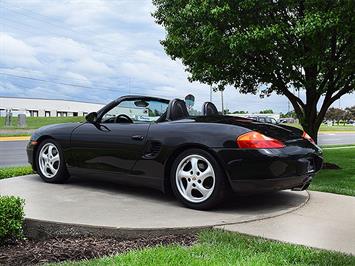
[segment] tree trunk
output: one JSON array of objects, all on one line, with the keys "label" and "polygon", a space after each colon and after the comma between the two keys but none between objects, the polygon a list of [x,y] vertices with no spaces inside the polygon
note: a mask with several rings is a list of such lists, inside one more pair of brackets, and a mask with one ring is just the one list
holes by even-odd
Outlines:
[{"label": "tree trunk", "polygon": [[300,123],[302,126],[304,131],[317,143],[318,139],[318,131],[320,127],[320,125],[321,124],[317,123],[317,115],[311,115],[307,113],[306,113],[302,119],[300,119]]}]

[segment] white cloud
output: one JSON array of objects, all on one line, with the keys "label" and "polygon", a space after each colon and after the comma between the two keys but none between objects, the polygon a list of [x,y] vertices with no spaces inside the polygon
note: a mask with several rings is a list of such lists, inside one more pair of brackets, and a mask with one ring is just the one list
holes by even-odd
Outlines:
[{"label": "white cloud", "polygon": [[[164,38],[164,29],[154,23],[151,13],[154,8],[150,0],[70,0],[56,1],[34,0],[2,0],[2,7],[9,12],[3,12],[0,22],[7,33],[0,34],[0,72],[34,77],[52,82],[33,81],[6,77],[7,87],[10,83],[14,96],[40,94],[44,97],[69,98],[80,100],[91,100],[101,102],[106,102],[123,94],[130,93],[163,96],[167,98],[183,97],[189,93],[195,94],[198,107],[209,98],[209,87],[197,82],[191,83],[187,81],[188,74],[179,60],[173,61],[165,53],[158,41]],[[262,99],[253,95],[240,95],[234,88],[227,88],[225,92],[225,106],[232,110],[244,110],[257,111],[271,108],[277,111],[287,111],[287,98],[275,95]],[[91,87],[86,89],[57,84],[53,82],[69,83]],[[213,93],[214,102],[221,108],[220,93]],[[354,95],[345,97],[341,103],[350,105],[354,98]],[[0,76],[0,81],[5,81],[4,76]],[[8,22],[7,17],[17,23]],[[26,89],[21,89],[24,83]]]},{"label": "white cloud", "polygon": [[83,57],[90,55],[90,49],[83,44],[68,38],[60,37],[49,37],[45,36],[43,37],[33,37],[28,40],[31,45],[36,48],[37,53],[45,56],[49,56],[54,58],[58,58],[61,60],[78,60]]},{"label": "white cloud", "polygon": [[99,62],[91,58],[82,58],[80,60],[69,65],[69,68],[80,73],[84,73],[88,75],[100,75],[102,76],[111,75],[115,72],[103,62]]},{"label": "white cloud", "polygon": [[0,64],[5,66],[16,67],[39,67],[41,64],[35,56],[35,49],[28,44],[23,41],[19,39],[15,38],[8,34],[0,31],[0,45],[1,49]]}]

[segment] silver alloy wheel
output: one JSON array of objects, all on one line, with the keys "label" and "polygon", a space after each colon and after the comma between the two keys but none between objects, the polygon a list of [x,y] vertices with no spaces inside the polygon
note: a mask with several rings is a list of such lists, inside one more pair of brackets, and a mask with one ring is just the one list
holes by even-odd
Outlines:
[{"label": "silver alloy wheel", "polygon": [[207,159],[202,156],[195,154],[186,157],[180,162],[177,168],[175,178],[177,187],[179,192],[184,198],[190,202],[195,203],[200,203],[206,200],[210,197],[214,190],[215,184],[215,175],[213,167]]},{"label": "silver alloy wheel", "polygon": [[39,166],[42,174],[47,178],[53,178],[57,173],[59,169],[60,165],[60,160],[58,148],[52,143],[46,143],[40,150],[38,159],[39,161]]}]

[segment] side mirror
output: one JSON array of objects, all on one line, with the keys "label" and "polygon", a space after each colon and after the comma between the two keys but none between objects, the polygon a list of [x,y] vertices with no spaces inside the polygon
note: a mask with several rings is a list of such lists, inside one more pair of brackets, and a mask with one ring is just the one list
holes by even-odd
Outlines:
[{"label": "side mirror", "polygon": [[96,112],[93,112],[89,113],[89,114],[85,116],[86,121],[90,123],[95,123],[97,120],[97,114]]}]

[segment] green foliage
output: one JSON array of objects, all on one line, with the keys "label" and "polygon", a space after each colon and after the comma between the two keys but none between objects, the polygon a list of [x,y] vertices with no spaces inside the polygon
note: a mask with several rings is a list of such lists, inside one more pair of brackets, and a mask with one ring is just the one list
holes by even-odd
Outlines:
[{"label": "green foliage", "polygon": [[185,247],[176,245],[166,246],[161,246],[139,250],[129,252],[125,254],[91,260],[86,260],[79,262],[65,262],[59,265],[144,265],[148,266],[163,265],[234,265],[321,265],[351,265],[355,264],[355,257],[350,255],[345,254],[314,249],[307,247],[272,241],[257,237],[253,237],[235,233],[226,232],[219,230],[208,230],[200,233],[198,243],[191,247]]},{"label": "green foliage", "polygon": [[246,114],[249,112],[247,111],[242,111],[244,110],[238,111],[239,110],[235,111],[234,110],[233,114]]},{"label": "green foliage", "polygon": [[333,120],[338,121],[344,118],[345,114],[345,111],[339,108],[336,108],[333,107],[329,108],[325,115],[325,119],[328,120],[335,121]]},{"label": "green foliage", "polygon": [[316,175],[311,184],[310,189],[320,191],[353,196],[355,196],[355,146],[348,146],[344,148],[338,147],[326,148],[323,150],[325,162],[337,164],[341,169],[334,170],[332,169],[323,169]]},{"label": "green foliage", "polygon": [[274,113],[272,109],[265,109],[267,110],[263,110],[258,113],[262,114],[273,114]]},{"label": "green foliage", "polygon": [[0,196],[0,239],[1,241],[8,238],[18,237],[22,237],[22,229],[24,217],[24,200],[18,197],[10,196]]},{"label": "green foliage", "polygon": [[[332,103],[343,95],[354,91],[355,47],[355,1],[351,0],[328,1],[324,0],[314,0],[296,1],[292,0],[276,1],[244,0],[199,1],[195,0],[152,0],[157,8],[154,14],[157,23],[165,27],[167,34],[165,39],[161,42],[167,52],[173,59],[180,58],[190,74],[190,80],[205,83],[222,89],[227,85],[233,86],[241,92],[255,94],[261,91],[262,95],[269,95],[273,92],[285,95],[291,102],[304,128],[316,140],[318,129],[323,120],[326,111]],[[293,89],[306,91],[306,102],[293,93]],[[324,94],[324,101],[318,114],[317,105]]]},{"label": "green foliage", "polygon": [[286,114],[281,113],[280,117],[283,118],[292,118],[296,119],[297,117],[296,113],[293,111],[289,111],[291,112],[287,112]]},{"label": "green foliage", "polygon": [[31,166],[20,166],[18,167],[8,167],[0,168],[0,180],[3,179],[12,177],[26,175],[34,173]]},{"label": "green foliage", "polygon": [[346,119],[350,119],[355,120],[355,106],[351,106],[353,107],[349,107],[345,109],[346,114],[345,115]]}]

